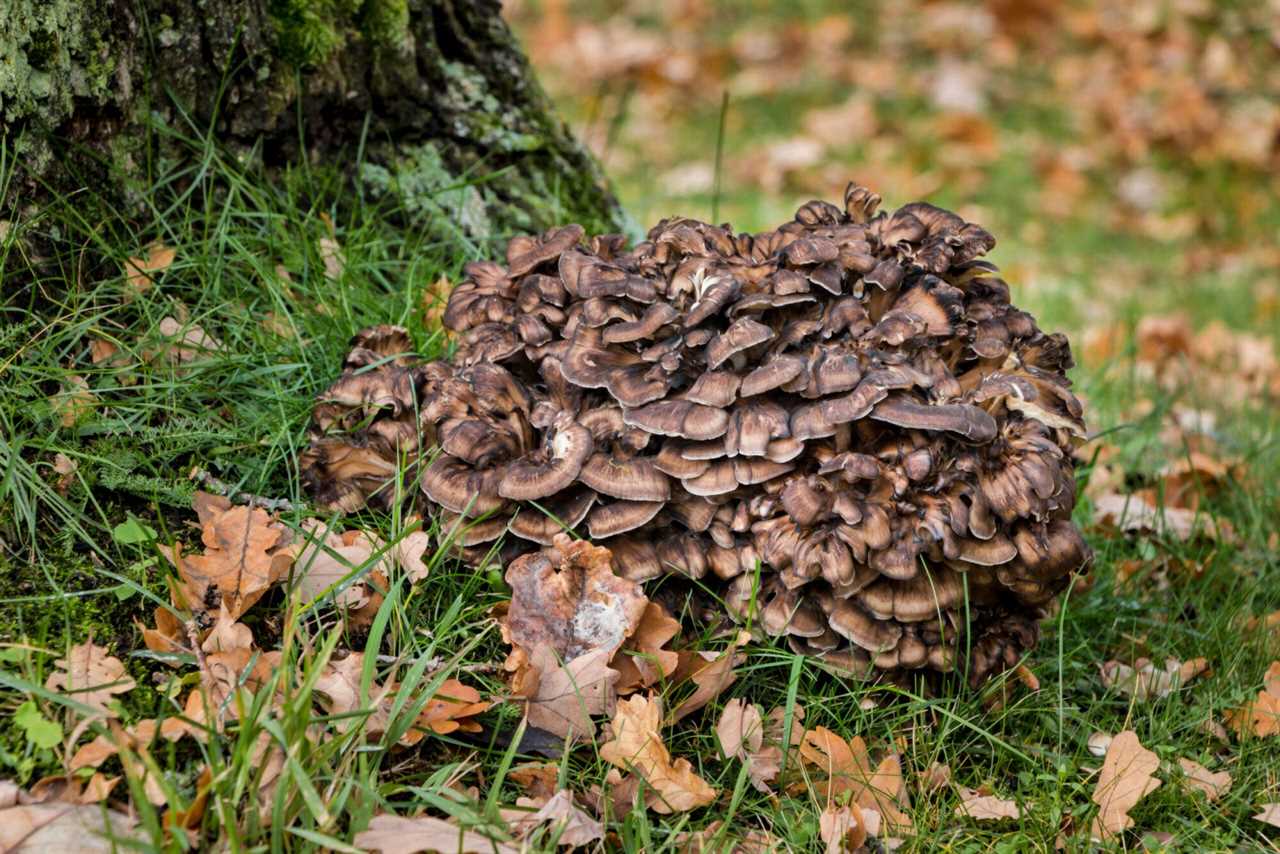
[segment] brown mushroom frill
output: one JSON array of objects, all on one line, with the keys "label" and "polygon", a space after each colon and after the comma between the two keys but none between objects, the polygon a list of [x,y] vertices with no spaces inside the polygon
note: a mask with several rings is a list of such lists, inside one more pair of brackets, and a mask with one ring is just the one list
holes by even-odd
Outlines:
[{"label": "brown mushroom frill", "polygon": [[576,225],[510,241],[506,265],[473,263],[449,300],[444,323],[458,338],[449,363],[417,361],[403,330],[382,326],[357,335],[341,378],[321,397],[301,472],[318,504],[346,511],[415,491],[394,474],[405,471],[468,556],[477,557],[503,537],[505,555],[548,545],[565,528],[610,548],[617,573],[638,581],[676,572],[712,586],[737,618],[754,606],[757,624],[797,649],[857,675],[965,668],[959,652],[968,648],[975,683],[1015,663],[1036,642],[1038,621],[1091,554],[1070,518],[1075,499],[1071,447],[1084,433],[1082,409],[1065,376],[1072,360],[1065,336],[1040,332],[1031,316],[1010,305],[1008,286],[982,257],[995,243],[988,231],[924,202],[877,214],[879,196],[851,184],[841,206],[814,200],[776,231],[750,235],[688,219],[663,220],[633,249],[617,236],[586,237]]}]

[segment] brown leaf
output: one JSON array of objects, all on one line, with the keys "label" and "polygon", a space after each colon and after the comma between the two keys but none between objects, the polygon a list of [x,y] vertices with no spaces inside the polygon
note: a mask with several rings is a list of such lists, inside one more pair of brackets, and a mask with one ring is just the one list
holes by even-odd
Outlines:
[{"label": "brown leaf", "polygon": [[680,625],[659,603],[648,602],[635,630],[609,664],[620,673],[617,689],[619,694],[628,694],[640,689],[652,687],[673,674],[677,669],[680,658],[678,653],[664,648],[679,633]]},{"label": "brown leaf", "polygon": [[160,336],[170,342],[160,350],[159,354],[164,356],[170,363],[188,363],[208,354],[222,349],[222,344],[198,325],[190,322],[184,323],[170,316],[165,316],[156,327]]},{"label": "brown leaf", "polygon": [[229,652],[236,650],[247,650],[252,648],[254,639],[250,628],[232,619],[223,601],[220,606],[218,618],[202,643],[201,648],[206,653]]},{"label": "brown leaf", "polygon": [[195,609],[211,609],[220,601],[232,619],[238,619],[274,584],[282,578],[293,562],[293,552],[287,547],[292,538],[291,532],[258,507],[234,506],[222,511],[213,511],[202,527],[202,541],[206,548],[205,554],[182,556],[175,551],[175,559],[185,583],[186,600]]},{"label": "brown leaf", "polygon": [[557,536],[553,548],[520,557],[508,566],[504,577],[513,590],[507,620],[512,642],[528,650],[546,644],[568,662],[585,653],[604,650],[609,658],[637,628],[646,609],[647,601],[638,583],[618,577],[613,573],[609,551],[582,541],[574,541],[562,534]]},{"label": "brown leaf", "polygon": [[1134,730],[1126,730],[1116,735],[1109,746],[1092,799],[1101,808],[1092,825],[1092,837],[1105,841],[1131,827],[1134,823],[1128,813],[1142,798],[1160,786],[1162,782],[1153,776],[1160,764],[1156,754],[1142,747]]},{"label": "brown leaf", "polygon": [[334,237],[326,236],[320,238],[317,243],[318,250],[324,267],[325,276],[332,281],[336,281],[340,279],[345,269],[345,256],[341,246]]},{"label": "brown leaf", "polygon": [[920,779],[919,785],[922,791],[937,791],[949,786],[951,778],[951,770],[948,764],[933,762]]},{"label": "brown leaf", "polygon": [[430,536],[422,530],[416,530],[403,535],[390,550],[395,561],[407,575],[412,582],[417,582],[426,578],[429,573],[429,568],[423,558],[431,546]]},{"label": "brown leaf", "polygon": [[683,812],[707,805],[715,800],[717,792],[695,773],[689,761],[683,758],[673,761],[661,738],[662,707],[660,699],[636,695],[619,702],[610,727],[611,739],[598,750],[600,757],[621,769],[634,770],[652,788],[657,800],[649,804],[657,813]]},{"label": "brown leaf", "polygon": [[811,781],[819,798],[825,802],[833,802],[843,794],[865,786],[872,774],[867,747],[860,736],[855,736],[849,742],[828,729],[820,726],[804,732],[799,745],[799,753],[802,760],[815,768],[818,773],[811,777]]},{"label": "brown leaf", "polygon": [[90,390],[88,382],[82,375],[70,375],[60,388],[59,392],[49,398],[50,407],[63,427],[73,427],[92,413],[98,404],[98,397]]},{"label": "brown leaf", "polygon": [[293,577],[294,591],[306,601],[315,599],[346,580],[346,585],[333,599],[339,607],[349,611],[356,611],[367,606],[375,592],[370,582],[377,571],[385,578],[386,558],[380,558],[374,568],[369,567],[374,555],[381,547],[381,543],[364,531],[354,530],[338,533],[326,528],[316,520],[305,520],[301,526],[308,532],[309,539],[294,563]]},{"label": "brown leaf", "polygon": [[589,716],[608,712],[615,697],[613,686],[618,677],[618,673],[608,667],[609,650],[601,649],[580,656],[562,665],[551,645],[543,644],[534,649],[530,661],[537,674],[537,687],[528,703],[527,716],[530,724],[564,738],[576,740],[590,737],[596,730]]},{"label": "brown leaf", "polygon": [[1101,524],[1117,527],[1127,533],[1148,532],[1170,537],[1179,541],[1189,541],[1199,536],[1230,542],[1235,540],[1234,530],[1228,521],[1198,511],[1176,507],[1156,507],[1141,496],[1111,493],[1094,498],[1094,519]]},{"label": "brown leaf", "polygon": [[1264,677],[1264,687],[1253,701],[1241,709],[1229,710],[1224,715],[1228,726],[1241,736],[1246,734],[1259,737],[1271,736],[1280,734],[1280,661],[1274,661],[1269,667]]},{"label": "brown leaf", "polygon": [[172,264],[176,257],[176,250],[160,242],[155,242],[145,248],[145,255],[129,257],[125,263],[127,284],[124,290],[125,301],[129,302],[152,288],[156,274],[162,272]]},{"label": "brown leaf", "polygon": [[518,854],[520,847],[487,836],[475,830],[465,830],[452,822],[429,816],[407,818],[389,814],[375,815],[367,829],[356,834],[354,843],[361,848],[386,854],[417,854],[421,852],[455,852],[459,854]]},{"label": "brown leaf", "polygon": [[40,852],[83,852],[87,854],[110,854],[119,848],[107,835],[122,839],[138,839],[132,831],[134,821],[124,814],[113,810],[104,810],[100,805],[83,805],[56,802],[15,805],[0,809],[0,849],[8,854],[36,854]]},{"label": "brown leaf", "polygon": [[1271,803],[1262,805],[1262,811],[1258,814],[1253,816],[1254,819],[1271,825],[1276,827],[1280,827],[1280,803]]},{"label": "brown leaf", "polygon": [[465,685],[456,679],[449,679],[442,683],[420,713],[417,724],[437,734],[445,734],[460,730],[466,732],[480,732],[483,728],[470,718],[490,708],[491,703],[481,701],[480,692],[475,688]]},{"label": "brown leaf", "polygon": [[836,806],[830,803],[819,816],[819,827],[820,837],[825,844],[827,854],[850,854],[861,849],[868,837],[868,830],[863,817],[862,808],[856,805],[850,806]]},{"label": "brown leaf", "polygon": [[960,788],[961,801],[955,810],[956,817],[967,817],[979,820],[996,821],[1006,819],[1018,819],[1022,816],[1016,802],[988,794],[984,794],[977,790]]},{"label": "brown leaf", "polygon": [[107,704],[113,695],[126,693],[135,687],[135,681],[127,675],[123,663],[118,659],[110,655],[106,648],[97,646],[90,641],[71,647],[66,658],[55,660],[57,670],[49,676],[45,684],[46,689],[64,694],[79,702],[92,707],[104,715],[114,717],[115,713],[108,709]]},{"label": "brown leaf", "polygon": [[1194,761],[1184,758],[1179,758],[1178,762],[1184,774],[1184,784],[1189,790],[1203,792],[1209,802],[1215,801],[1230,790],[1233,781],[1229,772],[1225,771],[1214,773]]},{"label": "brown leaf", "polygon": [[572,793],[565,788],[554,794],[537,812],[522,821],[520,836],[526,836],[537,827],[548,824],[551,828],[547,838],[557,838],[557,845],[573,847],[585,846],[604,837],[604,827],[600,822],[592,818],[574,803]]},{"label": "brown leaf", "polygon": [[323,696],[325,709],[329,715],[342,715],[360,711],[367,711],[368,715],[362,719],[358,717],[348,717],[331,723],[341,733],[358,724],[371,736],[384,732],[388,722],[388,711],[382,703],[391,692],[391,686],[384,686],[373,678],[363,703],[361,699],[361,688],[365,658],[364,653],[354,651],[341,660],[328,662],[315,684],[315,690]]},{"label": "brown leaf", "polygon": [[[154,612],[155,628],[148,628],[140,623],[135,623],[142,635],[144,645],[151,651],[169,654],[177,654],[186,651],[184,644],[186,639],[183,623],[167,608],[159,607]],[[172,666],[177,666],[176,662],[168,662]]]},{"label": "brown leaf", "polygon": [[1197,658],[1181,662],[1174,658],[1167,659],[1163,670],[1157,669],[1152,661],[1140,657],[1132,667],[1115,660],[1104,663],[1101,667],[1102,682],[1106,688],[1115,688],[1139,700],[1166,697],[1191,680],[1209,671],[1207,659]]},{"label": "brown leaf", "polygon": [[508,779],[523,790],[526,796],[536,801],[544,802],[554,794],[558,787],[558,766],[551,763],[523,763],[513,766],[508,774]]},{"label": "brown leaf", "polygon": [[749,640],[749,636],[744,632],[736,636],[730,646],[718,654],[700,651],[687,654],[682,661],[682,665],[675,675],[678,680],[682,678],[692,680],[696,689],[671,711],[671,722],[676,722],[704,707],[736,681],[736,675],[733,668],[745,661],[745,655],[738,652],[739,646]]},{"label": "brown leaf", "polygon": [[737,758],[747,765],[749,778],[756,789],[767,794],[771,791],[768,784],[774,781],[780,771],[782,754],[781,748],[775,744],[764,746],[764,724],[759,708],[738,698],[734,698],[728,702],[716,727],[717,738],[723,755],[729,758]]}]

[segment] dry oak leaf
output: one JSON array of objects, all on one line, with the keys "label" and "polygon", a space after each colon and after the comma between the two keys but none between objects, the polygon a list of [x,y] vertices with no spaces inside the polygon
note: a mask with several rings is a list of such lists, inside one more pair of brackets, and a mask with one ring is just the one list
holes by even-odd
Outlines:
[{"label": "dry oak leaf", "polygon": [[949,785],[951,778],[951,770],[949,765],[934,761],[921,777],[919,781],[919,786],[922,791],[938,791]]},{"label": "dry oak leaf", "polygon": [[355,845],[368,851],[384,854],[417,854],[421,852],[440,852],[444,854],[516,854],[521,850],[518,846],[491,838],[475,830],[466,830],[446,820],[428,816],[408,818],[387,814],[374,816],[367,829],[355,834]]},{"label": "dry oak leaf", "polygon": [[[151,651],[168,654],[179,654],[187,651],[185,646],[186,638],[184,624],[168,608],[157,607],[154,612],[155,628],[148,628],[135,620],[135,626],[139,629],[145,646]],[[178,666],[178,662],[166,661],[171,666]]]},{"label": "dry oak leaf", "polygon": [[220,606],[218,618],[201,644],[202,651],[207,653],[230,652],[241,649],[251,649],[254,641],[252,631],[249,627],[237,622],[231,618],[224,601]]},{"label": "dry oak leaf", "polygon": [[470,718],[487,710],[492,703],[482,701],[478,690],[455,679],[449,679],[442,683],[424,707],[417,720],[418,725],[441,735],[460,730],[466,732],[480,732],[483,728]]},{"label": "dry oak leaf", "polygon": [[340,607],[350,611],[364,609],[376,592],[371,582],[375,576],[385,578],[387,559],[381,559],[372,566],[374,554],[381,549],[381,542],[361,530],[351,530],[339,533],[326,528],[317,520],[307,519],[302,524],[303,529],[307,531],[309,539],[298,555],[293,568],[293,590],[307,601],[313,600],[345,582],[346,586],[334,593],[334,602]]},{"label": "dry oak leaf", "polygon": [[528,701],[526,714],[531,725],[561,737],[577,740],[591,736],[596,730],[590,716],[609,712],[616,696],[613,687],[618,677],[617,672],[608,667],[609,651],[600,648],[562,664],[551,645],[541,644],[533,650],[530,661],[536,685]]},{"label": "dry oak leaf", "polygon": [[112,839],[136,839],[131,832],[134,821],[124,814],[114,810],[105,810],[99,805],[86,805],[60,802],[11,805],[0,809],[0,850],[8,854],[36,854],[40,852],[80,852],[84,854],[111,854],[120,848]]},{"label": "dry oak leaf", "polygon": [[679,633],[680,623],[668,614],[661,604],[652,601],[647,604],[637,627],[614,657],[610,664],[620,675],[617,687],[618,693],[625,695],[640,689],[652,687],[673,674],[679,665],[680,657],[678,652],[664,648]]},{"label": "dry oak leaf", "polygon": [[544,803],[558,790],[559,767],[552,763],[522,763],[513,766],[507,776],[508,780],[520,787],[530,799]]},{"label": "dry oak leaf", "polygon": [[911,829],[911,821],[904,811],[910,804],[897,754],[888,753],[872,771],[867,746],[859,735],[847,741],[825,727],[816,727],[805,732],[799,746],[801,760],[817,769],[819,773],[808,778],[808,782],[825,802],[831,803],[847,792],[852,802],[878,813],[884,820],[886,830],[890,832],[905,832]]},{"label": "dry oak leaf", "polygon": [[1206,658],[1195,658],[1182,663],[1173,657],[1167,659],[1163,670],[1157,669],[1154,663],[1145,658],[1139,658],[1131,667],[1113,659],[1100,666],[1102,682],[1106,688],[1115,688],[1139,700],[1165,697],[1195,678],[1210,671]]},{"label": "dry oak leaf", "polygon": [[1248,735],[1259,737],[1273,736],[1280,734],[1280,661],[1274,661],[1269,667],[1264,677],[1264,687],[1253,701],[1241,709],[1229,710],[1224,715],[1228,726],[1241,736]]},{"label": "dry oak leaf", "polygon": [[431,538],[425,531],[416,530],[405,534],[399,539],[391,549],[391,553],[395,561],[406,574],[413,583],[424,579],[428,576],[430,568],[423,559],[431,545]]},{"label": "dry oak leaf", "polygon": [[511,563],[504,576],[513,591],[507,618],[511,641],[529,651],[545,643],[568,662],[588,652],[604,650],[610,658],[637,628],[648,603],[639,584],[614,575],[609,550],[561,534],[556,537],[552,548],[520,557]]},{"label": "dry oak leaf", "polygon": [[[226,722],[238,719],[238,712],[241,707],[248,707],[250,700],[246,695],[261,688],[278,668],[281,657],[280,651],[260,652],[245,648],[208,654],[201,675],[201,685],[188,693],[184,706],[182,717],[171,717],[162,722],[160,732],[163,737],[171,741],[176,741],[187,735],[203,741],[210,726],[220,733]],[[209,720],[209,712],[213,712],[213,720]]]},{"label": "dry oak leaf", "polygon": [[135,751],[149,746],[154,739],[158,728],[156,719],[144,719],[119,732],[113,731],[100,735],[78,749],[69,762],[68,770],[73,772],[86,767],[96,768],[104,761],[118,752],[122,737],[128,749]]},{"label": "dry oak leaf", "polygon": [[68,377],[57,393],[49,398],[50,407],[63,427],[72,427],[93,412],[98,402],[97,396],[91,391],[87,380],[81,375],[73,375]]},{"label": "dry oak leaf", "polygon": [[1209,802],[1215,801],[1230,790],[1233,780],[1228,771],[1211,772],[1203,766],[1189,759],[1179,758],[1178,763],[1184,773],[1184,784],[1187,790],[1203,792]]},{"label": "dry oak leaf", "polygon": [[175,546],[174,559],[185,582],[188,603],[195,608],[209,607],[220,598],[232,619],[238,619],[274,584],[286,575],[293,562],[293,550],[287,547],[293,538],[291,532],[258,507],[235,506],[220,512],[212,512],[202,527],[202,541],[206,548],[205,554],[182,556]]},{"label": "dry oak leaf", "polygon": [[820,837],[825,844],[827,854],[850,854],[861,849],[868,837],[868,830],[861,807],[857,805],[839,806],[829,804],[819,816],[819,829]]},{"label": "dry oak leaf", "polygon": [[127,259],[125,263],[127,283],[125,290],[126,303],[150,289],[154,281],[154,274],[162,272],[172,264],[176,257],[176,250],[160,242],[155,242],[145,248],[145,256],[134,256]]},{"label": "dry oak leaf", "polygon": [[1160,786],[1162,782],[1153,776],[1160,763],[1155,753],[1143,747],[1134,731],[1126,730],[1117,734],[1109,745],[1101,772],[1092,799],[1101,808],[1092,825],[1092,837],[1105,841],[1133,826],[1134,822],[1127,814],[1142,798]]},{"label": "dry oak leaf", "polygon": [[602,759],[622,769],[635,771],[648,785],[657,797],[648,804],[658,813],[682,812],[708,805],[716,799],[717,791],[696,774],[688,760],[683,758],[673,761],[661,738],[662,705],[660,699],[636,695],[619,702],[610,726],[611,739],[600,747],[599,754]]},{"label": "dry oak leaf", "polygon": [[740,646],[750,640],[750,636],[745,631],[737,634],[729,647],[719,653],[700,651],[680,653],[680,664],[672,678],[678,682],[691,680],[695,687],[694,691],[673,709],[670,716],[673,723],[704,707],[736,681],[734,668],[745,661],[746,655],[738,651]]},{"label": "dry oak leaf", "polygon": [[996,821],[1006,819],[1019,819],[1021,815],[1019,808],[1014,801],[1000,798],[990,794],[985,794],[980,790],[975,790],[961,787],[960,791],[961,801],[955,809],[955,816],[960,817],[967,817],[979,820]]},{"label": "dry oak leaf", "polygon": [[746,764],[749,778],[756,789],[767,794],[772,790],[767,785],[776,779],[781,767],[782,752],[780,747],[774,743],[764,747],[764,722],[758,706],[746,703],[739,698],[734,698],[727,703],[716,726],[717,738],[723,755],[728,758],[737,758]]},{"label": "dry oak leaf", "polygon": [[1271,803],[1262,805],[1262,811],[1258,814],[1253,816],[1254,819],[1271,825],[1276,827],[1280,827],[1280,803]]},{"label": "dry oak leaf", "polygon": [[158,353],[172,363],[188,363],[208,354],[222,349],[222,343],[197,324],[189,322],[184,323],[170,316],[166,316],[158,323],[156,328],[161,337],[169,342]]},{"label": "dry oak leaf", "polygon": [[111,717],[116,715],[107,706],[113,695],[123,694],[133,689],[137,683],[127,675],[122,662],[109,654],[108,649],[95,645],[91,640],[71,647],[66,657],[55,661],[56,671],[49,676],[45,684],[46,689],[56,691],[97,710],[102,714]]},{"label": "dry oak leaf", "polygon": [[[389,711],[384,702],[392,693],[392,685],[380,685],[376,679],[371,680],[365,700],[361,701],[361,688],[365,658],[363,652],[352,652],[339,661],[329,661],[315,683],[315,690],[323,696],[322,704],[329,715],[349,715],[331,723],[341,733],[358,724],[369,736],[376,736],[384,732],[389,722]],[[362,719],[357,713],[368,712]]]},{"label": "dry oak leaf", "polygon": [[1198,536],[1204,536],[1210,539],[1231,542],[1235,540],[1234,530],[1228,521],[1191,509],[1175,507],[1157,507],[1139,495],[1110,493],[1094,498],[1094,519],[1099,523],[1116,527],[1127,533],[1150,532],[1171,537],[1179,541],[1188,541]]},{"label": "dry oak leaf", "polygon": [[559,846],[579,847],[604,838],[604,826],[590,816],[574,803],[572,793],[563,788],[546,801],[537,812],[523,818],[520,823],[522,836],[526,836],[539,826],[547,825],[551,827],[548,838],[555,838]]}]

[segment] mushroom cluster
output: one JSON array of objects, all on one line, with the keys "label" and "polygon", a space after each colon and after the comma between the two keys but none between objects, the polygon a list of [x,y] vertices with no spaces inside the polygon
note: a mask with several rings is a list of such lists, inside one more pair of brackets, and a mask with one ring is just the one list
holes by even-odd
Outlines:
[{"label": "mushroom cluster", "polygon": [[850,184],[842,206],[813,200],[777,230],[751,235],[681,217],[662,221],[634,248],[615,235],[589,237],[576,225],[510,241],[505,264],[475,262],[450,297],[443,321],[458,343],[448,363],[415,360],[403,330],[382,326],[357,335],[341,378],[320,398],[301,472],[318,504],[343,511],[418,495],[474,560],[498,543],[505,558],[549,543],[567,529],[609,548],[617,573],[640,582],[674,572],[711,588],[735,618],[753,608],[756,625],[833,667],[862,676],[962,669],[976,683],[1014,664],[1038,639],[1038,623],[1091,553],[1070,518],[1075,499],[1071,447],[1085,435],[1081,406],[1064,374],[1073,362],[1065,336],[1040,332],[1031,316],[1011,305],[1008,286],[982,257],[995,243],[987,230],[925,202],[878,214],[879,195]]}]

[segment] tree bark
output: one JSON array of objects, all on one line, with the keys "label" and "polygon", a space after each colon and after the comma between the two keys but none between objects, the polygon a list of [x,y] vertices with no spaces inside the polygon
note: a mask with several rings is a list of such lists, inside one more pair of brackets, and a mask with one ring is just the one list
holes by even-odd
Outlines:
[{"label": "tree bark", "polygon": [[626,220],[593,159],[555,115],[494,0],[6,0],[0,6],[0,102],[5,164],[0,213],[5,220],[51,193],[67,193],[84,186],[107,187],[128,204],[131,187],[154,177],[176,157],[190,156],[177,139],[210,133],[223,145],[272,169],[301,161],[348,165],[367,191],[396,195],[409,215],[445,222],[480,241],[574,220],[603,231],[626,230]]}]

